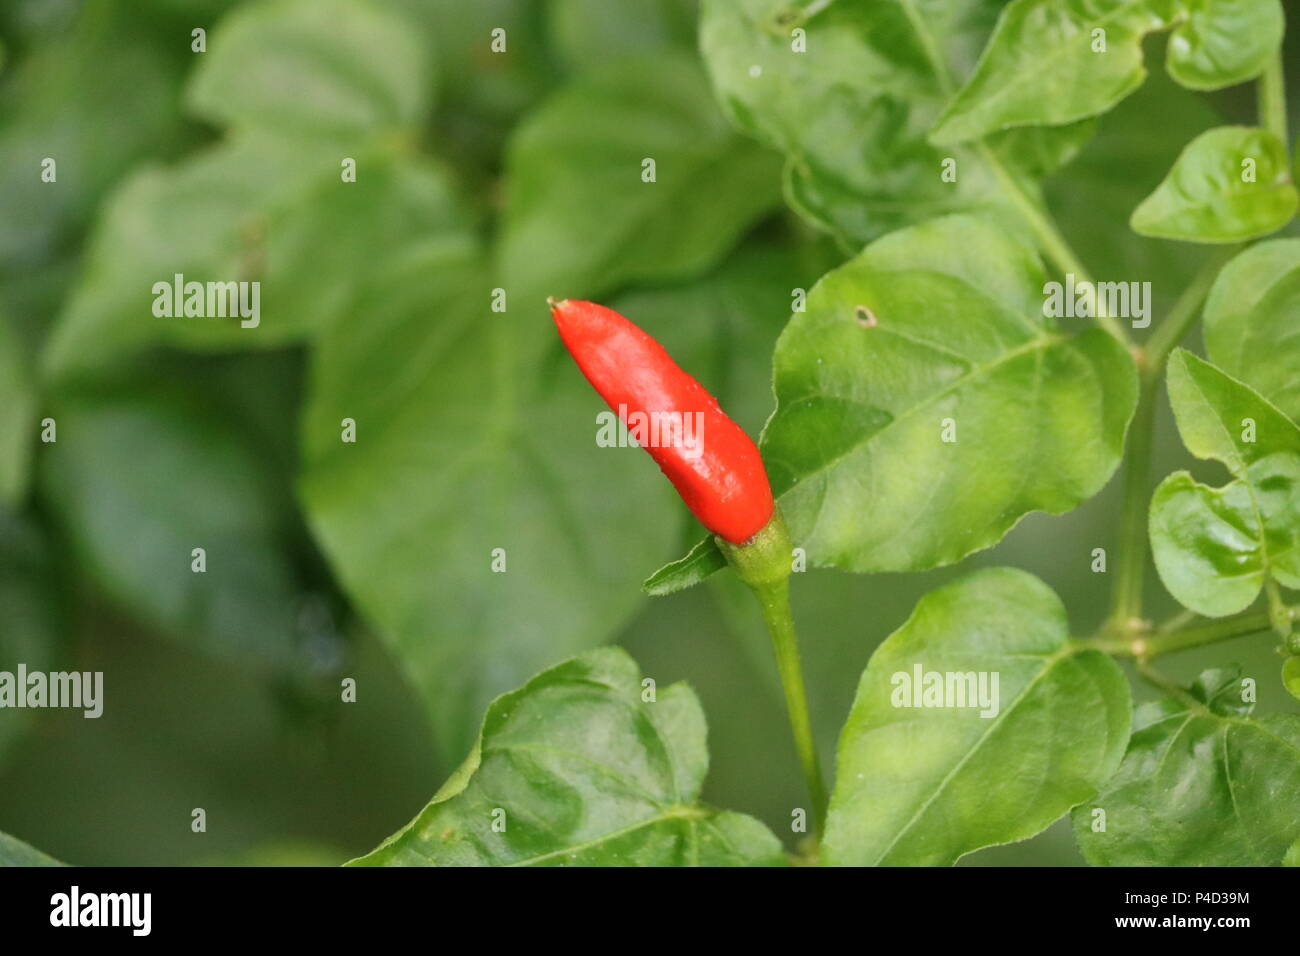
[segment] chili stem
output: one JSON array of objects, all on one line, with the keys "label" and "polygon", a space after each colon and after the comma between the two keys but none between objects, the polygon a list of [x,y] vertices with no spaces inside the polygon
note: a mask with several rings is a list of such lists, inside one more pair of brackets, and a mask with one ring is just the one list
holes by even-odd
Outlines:
[{"label": "chili stem", "polygon": [[754,587],[771,640],[784,693],[790,725],[812,806],[814,840],[819,840],[824,830],[827,800],[811,724],[797,638],[790,605],[788,580],[782,580]]}]

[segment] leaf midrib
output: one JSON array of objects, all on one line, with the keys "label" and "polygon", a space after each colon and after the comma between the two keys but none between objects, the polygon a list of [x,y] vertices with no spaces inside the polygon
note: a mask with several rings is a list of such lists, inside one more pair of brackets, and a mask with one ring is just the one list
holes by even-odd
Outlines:
[{"label": "leaf midrib", "polygon": [[955,764],[938,784],[929,796],[898,831],[894,837],[875,859],[875,863],[879,865],[945,790],[954,778],[984,745],[1000,728],[1027,696],[1059,662],[1084,650],[1066,642],[1051,655],[1043,658],[1044,666],[1021,690],[999,717],[991,721],[989,726]]},{"label": "leaf midrib", "polygon": [[[970,370],[948,385],[907,409],[876,430],[849,446],[844,451],[809,471],[798,473],[799,482],[804,483],[837,466],[846,459],[870,445],[875,439],[951,394],[972,382],[992,373],[1002,366],[1021,356],[1068,341],[1068,336],[1060,333],[1041,332],[1037,336],[1018,346],[1003,353],[990,362],[972,366]],[[819,390],[799,397],[798,401],[804,401],[810,398],[831,398],[843,400],[839,397]],[[787,490],[786,495],[798,488],[797,484]]]},{"label": "leaf midrib", "polygon": [[551,859],[583,852],[607,842],[644,828],[673,820],[685,820],[694,823],[712,817],[712,812],[697,806],[678,805],[670,807],[651,817],[640,820],[600,835],[589,840],[542,854],[501,864],[505,867],[529,866]]}]

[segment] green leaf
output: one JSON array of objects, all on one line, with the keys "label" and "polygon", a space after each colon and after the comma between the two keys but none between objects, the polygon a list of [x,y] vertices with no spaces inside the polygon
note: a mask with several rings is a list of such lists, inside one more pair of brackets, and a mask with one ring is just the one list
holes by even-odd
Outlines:
[{"label": "green leaf", "polygon": [[1245,479],[1217,489],[1198,484],[1187,472],[1177,472],[1164,480],[1153,495],[1150,517],[1150,532],[1157,567],[1167,588],[1181,603],[1202,615],[1218,617],[1242,611],[1252,603],[1270,576],[1289,587],[1300,587],[1300,473],[1300,453],[1265,457],[1248,469]]},{"label": "green leaf", "polygon": [[680,683],[657,691],[657,700],[646,702],[636,663],[621,649],[594,650],[537,675],[520,689],[498,698],[488,709],[478,742],[466,761],[415,820],[355,865],[475,866],[778,866],[784,863],[780,842],[757,819],[701,805],[697,800],[708,767],[704,717],[694,691]]},{"label": "green leaf", "polygon": [[1250,385],[1294,421],[1300,421],[1300,239],[1275,239],[1252,246],[1222,268],[1208,297],[1204,312],[1204,338],[1208,357],[1226,373]]},{"label": "green leaf", "polygon": [[[547,365],[520,351],[520,338],[539,337],[551,327],[544,310],[510,296],[507,312],[492,312],[493,287],[471,243],[442,239],[413,247],[391,262],[357,304],[365,323],[337,325],[321,337],[313,354],[310,391],[302,426],[305,469],[300,491],[309,521],[345,589],[390,643],[429,706],[437,743],[445,756],[463,753],[488,702],[544,667],[614,637],[640,602],[639,573],[674,543],[679,513],[669,486],[640,449],[596,447],[597,413],[605,405],[561,354]],[[339,440],[345,417],[356,421],[356,443]]]},{"label": "green leaf", "polygon": [[[1027,125],[1061,125],[1103,113],[1141,85],[1146,75],[1140,44],[1145,33],[1167,27],[1167,21],[1155,11],[1150,0],[1016,0],[1006,6],[973,73],[947,106],[932,133],[934,142],[948,144],[977,139],[996,131]],[[1094,30],[1104,30],[1105,52],[1096,52]]]},{"label": "green leaf", "polygon": [[1286,146],[1270,131],[1245,127],[1222,127],[1202,133],[1185,148],[1170,172],[1153,193],[1135,209],[1130,220],[1131,229],[1143,235],[1194,242],[1235,242],[1271,233],[1288,223],[1297,211],[1297,192],[1290,179]]},{"label": "green leaf", "polygon": [[1280,864],[1300,827],[1300,715],[1272,714],[1255,719],[1248,716],[1252,705],[1244,704],[1238,672],[1222,670],[1204,672],[1185,697],[1167,698],[1141,706],[1135,715],[1133,735],[1124,761],[1101,793],[1074,811],[1075,838],[1085,858],[1094,865],[1129,866],[1232,866]]},{"label": "green leaf", "polygon": [[192,111],[218,125],[258,128],[281,135],[308,133],[353,138],[413,126],[428,109],[433,75],[428,46],[420,43],[406,20],[367,0],[273,0],[267,3],[245,6],[223,19],[210,38],[208,52],[202,55],[185,97]]},{"label": "green leaf", "polygon": [[1122,345],[1095,328],[1070,336],[1043,319],[1043,273],[1034,253],[984,221],[953,216],[887,236],[820,280],[808,296],[806,312],[792,316],[774,355],[777,408],[763,435],[762,450],[794,540],[814,563],[862,572],[920,570],[950,563],[995,543],[1024,515],[1037,509],[1059,514],[1080,504],[1106,484],[1119,460],[1136,396],[1135,370]]},{"label": "green leaf", "polygon": [[1181,84],[1191,89],[1212,90],[1245,82],[1259,75],[1279,50],[1285,29],[1285,17],[1280,0],[1180,0],[1181,8],[1179,26],[1171,34],[1165,68]]},{"label": "green leaf", "polygon": [[[823,857],[831,865],[948,865],[977,848],[1028,838],[1093,794],[1119,764],[1128,735],[1131,712],[1128,685],[1118,665],[1106,655],[1070,641],[1064,607],[1050,588],[1028,573],[1007,567],[979,571],[925,595],[907,622],[877,649],[861,679],[850,716],[842,732]],[[973,694],[983,678],[988,708],[954,696],[948,706],[907,704],[933,677],[911,686],[919,671]]]},{"label": "green leaf", "polygon": [[[970,68],[998,10],[993,0],[912,0],[908,2],[816,4],[811,11],[785,0],[704,0],[700,41],[718,98],[738,128],[786,154],[786,200],[805,217],[854,246],[931,216],[1002,205],[1003,186],[984,155],[971,149],[945,150],[932,146],[925,137],[951,92],[954,79]],[[1056,130],[1035,130],[992,141],[993,151],[1032,194],[1033,181],[1068,158],[1090,133],[1086,125]],[[795,29],[805,32],[806,52],[796,52]],[[947,161],[954,161],[955,181],[944,181]]]},{"label": "green leaf", "polygon": [[1183,443],[1199,458],[1211,458],[1225,463],[1235,480],[1219,490],[1200,485],[1185,471],[1166,477],[1153,496],[1150,512],[1150,535],[1156,567],[1169,592],[1188,608],[1207,616],[1223,616],[1248,608],[1270,576],[1287,587],[1300,587],[1300,429],[1258,394],[1182,348],[1169,359],[1168,389]]},{"label": "green leaf", "polygon": [[[1294,451],[1300,438],[1300,429],[1276,408],[1251,389],[1185,349],[1177,349],[1169,360],[1167,379],[1170,399],[1183,443],[1197,458],[1217,460],[1225,464],[1234,476],[1241,478],[1255,462],[1277,453]],[[1247,418],[1254,427],[1247,431]]]},{"label": "green leaf", "polygon": [[1281,674],[1283,683],[1288,692],[1296,699],[1300,701],[1300,657],[1289,657],[1283,663]]},{"label": "green leaf", "polygon": [[38,428],[35,387],[29,372],[30,360],[26,350],[4,315],[0,315],[0,507],[18,505],[25,496],[29,476],[31,452]]},{"label": "green leaf", "polygon": [[694,586],[725,567],[727,563],[713,536],[709,535],[696,544],[687,555],[660,568],[642,583],[643,591],[652,596],[664,596]]},{"label": "green leaf", "polygon": [[0,832],[0,868],[7,867],[40,867],[63,866],[61,862],[39,851],[25,843],[7,834]]},{"label": "green leaf", "polygon": [[[112,199],[92,241],[88,267],[47,344],[43,362],[52,375],[65,378],[84,374],[146,347],[164,343],[205,350],[275,347],[302,340],[348,313],[355,295],[379,263],[413,238],[467,227],[448,182],[437,169],[384,152],[357,154],[358,181],[342,182],[338,155],[302,142],[257,135],[236,139],[172,167],[147,169],[130,180]],[[178,273],[188,282],[259,282],[257,325],[244,326],[241,316],[155,316],[155,282],[172,283]]]},{"label": "green leaf", "polygon": [[1174,27],[1168,44],[1167,69],[1177,82],[1196,89],[1214,89],[1242,82],[1259,74],[1281,44],[1283,21],[1277,0],[1016,0],[1006,6],[972,76],[947,106],[934,131],[933,141],[952,145],[1013,127],[1061,125],[1102,114],[1141,86],[1146,76],[1141,43],[1146,34]]},{"label": "green leaf", "polygon": [[1300,838],[1297,838],[1296,842],[1291,845],[1283,859],[1282,865],[1288,867],[1300,867]]},{"label": "green leaf", "polygon": [[[231,422],[177,388],[150,388],[137,383],[131,389],[78,393],[64,397],[50,414],[57,422],[57,441],[45,446],[41,485],[80,563],[110,598],[159,629],[210,652],[283,670],[295,664],[296,579],[284,551],[287,531],[281,503],[266,468]],[[196,547],[205,549],[206,572],[192,571]]]},{"label": "green leaf", "polygon": [[[608,63],[574,80],[550,98],[516,129],[508,149],[502,263],[507,286],[516,301],[532,304],[549,295],[591,298],[633,282],[680,280],[698,275],[717,263],[754,221],[779,202],[779,166],[776,157],[750,144],[730,130],[711,99],[705,77],[694,60],[678,54]],[[655,182],[643,182],[645,160],[654,160]]]}]

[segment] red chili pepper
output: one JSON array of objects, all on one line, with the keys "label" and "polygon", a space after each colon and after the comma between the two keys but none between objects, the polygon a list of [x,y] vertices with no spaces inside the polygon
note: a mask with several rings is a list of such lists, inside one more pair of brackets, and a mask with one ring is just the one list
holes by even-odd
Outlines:
[{"label": "red chili pepper", "polygon": [[681,440],[646,448],[697,518],[710,530],[735,545],[749,540],[767,524],[774,511],[772,492],[758,449],[748,435],[722,411],[716,400],[701,384],[679,367],[657,341],[620,314],[598,304],[576,300],[550,301],[552,314],[563,341],[588,381],[626,424],[634,417],[644,422],[656,412],[664,422],[674,413],[692,418],[678,438],[693,438],[699,443],[690,448]]}]

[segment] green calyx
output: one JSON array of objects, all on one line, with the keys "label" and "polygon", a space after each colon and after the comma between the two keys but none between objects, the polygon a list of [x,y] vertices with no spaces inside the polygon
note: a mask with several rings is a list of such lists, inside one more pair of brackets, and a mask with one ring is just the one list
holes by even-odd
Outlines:
[{"label": "green calyx", "polygon": [[728,563],[735,571],[742,581],[752,588],[759,589],[768,587],[786,580],[792,572],[792,546],[779,506],[774,507],[773,514],[766,524],[751,538],[740,544],[734,544],[719,536],[715,540]]}]

